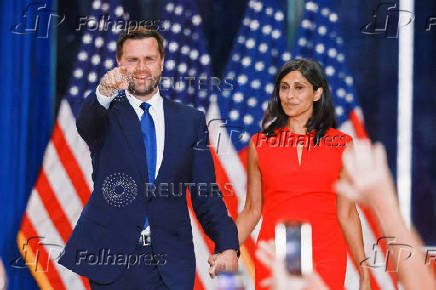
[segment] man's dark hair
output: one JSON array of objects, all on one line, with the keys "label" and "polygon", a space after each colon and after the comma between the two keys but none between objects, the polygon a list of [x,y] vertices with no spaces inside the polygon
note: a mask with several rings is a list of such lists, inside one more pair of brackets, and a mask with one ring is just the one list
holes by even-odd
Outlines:
[{"label": "man's dark hair", "polygon": [[117,59],[120,59],[123,51],[122,52],[124,42],[128,39],[141,39],[150,37],[155,38],[158,44],[158,48],[161,58],[164,58],[165,53],[164,44],[164,40],[162,36],[158,32],[154,30],[150,30],[143,26],[137,26],[135,27],[130,27],[122,32],[117,42],[116,49],[116,55]]}]

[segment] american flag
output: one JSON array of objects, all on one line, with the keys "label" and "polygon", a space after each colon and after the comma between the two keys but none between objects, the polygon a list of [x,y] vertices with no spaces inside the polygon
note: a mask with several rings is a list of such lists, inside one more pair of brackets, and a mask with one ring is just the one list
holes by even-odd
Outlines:
[{"label": "american flag", "polygon": [[234,89],[222,91],[217,102],[223,118],[227,118],[232,125],[228,130],[229,134],[233,127],[240,129],[240,138],[234,140],[233,145],[237,151],[243,150],[248,144],[250,137],[260,130],[260,124],[274,88],[274,78],[282,64],[291,59],[291,55],[288,51],[286,41],[286,35],[284,31],[284,13],[275,1],[249,1],[247,9],[232,49],[231,58],[226,68],[225,78],[234,79]]},{"label": "american flag", "polygon": [[106,15],[106,26],[101,21],[99,29],[89,29],[82,27],[84,31],[69,87],[66,96],[62,99],[57,117],[51,137],[44,154],[43,163],[35,185],[31,193],[17,238],[18,247],[24,260],[41,289],[89,289],[88,281],[58,264],[57,261],[76,223],[78,218],[92,191],[93,183],[91,178],[92,168],[89,149],[77,132],[75,120],[83,99],[96,87],[104,73],[116,65],[115,59],[116,41],[121,31],[121,27],[113,24],[118,20],[127,19],[120,2],[93,0],[92,5],[92,11],[88,18],[90,27],[94,28],[102,16]]}]

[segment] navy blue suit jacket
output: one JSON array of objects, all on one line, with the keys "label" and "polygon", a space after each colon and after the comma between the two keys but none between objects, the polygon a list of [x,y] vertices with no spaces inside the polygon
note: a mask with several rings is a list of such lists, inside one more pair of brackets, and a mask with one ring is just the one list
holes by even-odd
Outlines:
[{"label": "navy blue suit jacket", "polygon": [[[158,269],[166,285],[171,289],[193,289],[195,275],[195,260],[191,226],[185,193],[186,186],[190,186],[192,205],[195,213],[204,231],[215,243],[215,252],[220,252],[226,249],[239,249],[236,225],[230,217],[219,193],[207,184],[214,184],[215,180],[213,161],[208,145],[209,138],[204,113],[163,97],[165,136],[163,160],[154,184],[158,189],[161,184],[161,191],[150,191],[146,194],[147,173],[146,154],[138,118],[122,90],[106,110],[98,101],[95,94],[91,93],[84,102],[77,119],[78,132],[90,148],[92,160],[94,189],[67,243],[59,263],[79,274],[100,283],[109,283],[117,279],[127,267],[122,258],[134,252],[147,214],[150,223],[152,248],[158,259]],[[118,255],[112,259],[108,253]],[[112,194],[118,191],[119,196]]]}]

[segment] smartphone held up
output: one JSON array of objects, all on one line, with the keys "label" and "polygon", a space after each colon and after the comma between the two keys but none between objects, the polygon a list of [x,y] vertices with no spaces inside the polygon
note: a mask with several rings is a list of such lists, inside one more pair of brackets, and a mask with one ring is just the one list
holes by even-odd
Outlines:
[{"label": "smartphone held up", "polygon": [[275,235],[276,257],[281,260],[283,260],[287,271],[290,275],[305,275],[313,273],[312,250],[312,228],[309,223],[297,221],[285,221],[277,224],[275,230]]}]

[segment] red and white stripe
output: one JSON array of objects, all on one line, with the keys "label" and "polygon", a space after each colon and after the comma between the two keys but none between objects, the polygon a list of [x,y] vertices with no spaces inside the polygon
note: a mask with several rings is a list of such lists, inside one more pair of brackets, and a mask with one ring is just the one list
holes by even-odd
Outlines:
[{"label": "red and white stripe", "polygon": [[[17,239],[20,249],[26,262],[39,285],[43,289],[89,289],[88,281],[58,264],[57,259],[61,250],[63,249],[92,190],[91,174],[92,170],[90,157],[88,148],[77,132],[73,115],[67,100],[62,100],[58,116],[51,137],[46,149],[41,170],[28,202],[26,210]],[[23,246],[30,238],[29,246]],[[41,267],[45,269],[48,264],[47,271],[41,271]],[[35,265],[40,265],[39,269],[35,269]]]}]

